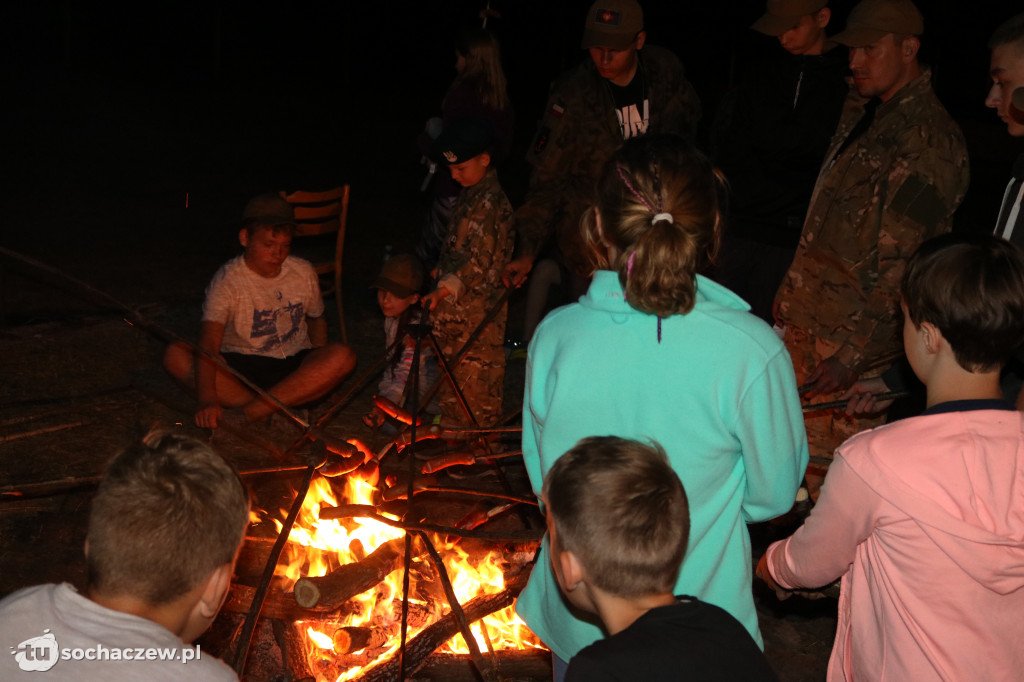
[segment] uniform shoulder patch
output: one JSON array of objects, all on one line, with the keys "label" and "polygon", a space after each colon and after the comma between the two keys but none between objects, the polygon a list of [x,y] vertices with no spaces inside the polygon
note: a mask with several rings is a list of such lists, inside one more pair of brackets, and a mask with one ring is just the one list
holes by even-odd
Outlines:
[{"label": "uniform shoulder patch", "polygon": [[935,185],[927,181],[917,173],[906,178],[893,198],[890,204],[890,209],[894,214],[904,216],[924,226],[930,230],[946,219],[947,215],[947,207],[939,195]]}]

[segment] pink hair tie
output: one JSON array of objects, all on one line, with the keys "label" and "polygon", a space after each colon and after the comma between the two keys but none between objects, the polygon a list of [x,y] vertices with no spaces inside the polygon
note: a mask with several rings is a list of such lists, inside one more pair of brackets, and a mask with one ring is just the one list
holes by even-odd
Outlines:
[{"label": "pink hair tie", "polygon": [[648,202],[634,187],[627,177],[621,166],[617,166],[616,169],[620,178],[629,191],[642,205],[646,207],[648,211],[654,213],[654,209]]},{"label": "pink hair tie", "polygon": [[[627,261],[626,276],[626,281],[628,285],[628,279],[631,273],[633,266],[635,258],[636,253],[634,250],[630,255]],[[628,295],[624,288],[623,295],[623,300],[628,302]]]}]

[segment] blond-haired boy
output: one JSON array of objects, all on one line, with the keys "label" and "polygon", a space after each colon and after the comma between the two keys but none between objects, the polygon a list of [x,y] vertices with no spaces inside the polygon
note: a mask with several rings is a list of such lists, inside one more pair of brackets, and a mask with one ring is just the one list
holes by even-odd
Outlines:
[{"label": "blond-haired boy", "polygon": [[88,567],[88,591],[83,596],[68,583],[42,585],[17,591],[0,602],[0,641],[10,644],[12,656],[0,656],[0,679],[35,679],[28,673],[56,669],[58,677],[83,682],[188,679],[192,682],[237,680],[232,669],[197,647],[186,646],[210,627],[226,597],[235,561],[249,518],[249,494],[232,466],[200,441],[172,434],[152,434],[143,441],[130,446],[111,462],[92,503],[85,549]]}]

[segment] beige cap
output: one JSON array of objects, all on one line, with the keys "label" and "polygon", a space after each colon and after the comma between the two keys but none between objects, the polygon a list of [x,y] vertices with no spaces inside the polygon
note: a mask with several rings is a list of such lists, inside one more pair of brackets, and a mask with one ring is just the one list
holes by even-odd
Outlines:
[{"label": "beige cap", "polygon": [[252,221],[258,224],[273,226],[295,224],[294,207],[278,194],[268,194],[257,195],[249,200],[243,210],[242,221]]},{"label": "beige cap", "polygon": [[847,20],[846,28],[840,33],[832,38],[835,42],[851,47],[863,47],[882,39],[886,34],[922,35],[924,31],[923,17],[911,0],[864,0],[853,8]]},{"label": "beige cap", "polygon": [[828,0],[767,0],[766,13],[751,26],[752,29],[770,36],[776,37],[792,28],[801,17],[817,13],[828,4]]}]

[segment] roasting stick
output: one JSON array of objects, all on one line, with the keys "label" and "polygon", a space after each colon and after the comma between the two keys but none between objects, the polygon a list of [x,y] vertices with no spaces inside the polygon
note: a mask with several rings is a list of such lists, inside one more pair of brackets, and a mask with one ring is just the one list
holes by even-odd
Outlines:
[{"label": "roasting stick", "polygon": [[294,452],[305,439],[318,440],[322,434],[314,433],[313,429],[322,425],[350,400],[357,390],[382,367],[387,358],[383,355],[371,368],[360,377],[358,382],[350,387],[349,391],[311,426],[294,411],[271,394],[225,363],[221,358],[147,318],[138,308],[133,308],[116,298],[77,278],[47,264],[13,250],[0,246],[0,254],[58,278],[75,286],[67,289],[72,293],[90,299],[111,305],[124,315],[125,322],[133,326],[137,326],[164,339],[179,342],[208,359],[219,369],[234,377],[259,396],[275,405],[281,412],[305,430],[303,434],[288,452]]},{"label": "roasting stick", "polygon": [[273,403],[285,414],[305,428],[307,424],[279,400],[256,385],[243,375],[227,365],[222,359],[173,332],[150,320],[136,308],[131,307],[114,297],[73,276],[35,259],[15,251],[0,246],[0,254],[21,262],[42,271],[56,276],[74,285],[94,298],[110,304],[125,315],[125,322],[133,326],[137,325],[164,338],[183,343],[213,362],[218,368],[230,374],[263,398]]},{"label": "roasting stick", "polygon": [[243,626],[237,638],[232,667],[240,678],[243,673],[252,637],[278,561],[309,490],[314,473],[319,469],[327,467],[337,462],[337,458],[331,458],[323,442],[318,442],[318,446],[310,454],[303,478],[291,507],[270,553],[259,583],[253,596],[250,609],[246,616]]},{"label": "roasting stick", "polygon": [[[441,557],[426,534],[422,532],[416,533],[425,546],[438,574],[439,579],[462,635],[469,649],[471,660],[485,682],[497,682],[496,667],[496,660],[486,661],[483,657],[470,627],[464,611],[455,594],[448,574]],[[489,641],[488,648],[493,655],[493,649]]]},{"label": "roasting stick", "polygon": [[390,526],[411,532],[425,531],[438,534],[487,540],[495,542],[539,542],[545,533],[544,529],[530,529],[515,531],[485,531],[422,523],[412,523],[396,520],[380,514],[371,505],[343,505],[339,507],[325,507],[320,510],[319,518],[324,520],[346,518],[366,518],[375,520]]},{"label": "roasting stick", "polygon": [[[496,303],[487,313],[479,325],[475,328],[461,348],[457,351],[453,357],[447,359],[448,365],[453,368],[457,365],[482,332],[498,313],[507,301],[514,289],[508,288],[502,295]],[[445,376],[439,376],[426,392],[420,402],[422,406],[428,405],[445,380]]]},{"label": "roasting stick", "polygon": [[254,630],[281,553],[288,540],[289,535],[307,494],[316,468],[316,463],[311,462],[308,466],[295,498],[276,541],[271,551],[242,628],[237,639],[234,654],[233,667],[237,675],[241,678],[244,669]]},{"label": "roasting stick", "polygon": [[[802,405],[802,412],[844,408],[848,403],[850,399],[844,399],[842,400],[836,400],[818,403],[811,403]],[[881,401],[894,399],[908,396],[911,392],[903,391],[893,391],[873,394],[875,399]]]},{"label": "roasting stick", "polygon": [[[413,533],[406,530],[404,537],[404,556],[399,655],[399,680],[405,680],[407,676],[407,651],[409,602],[411,575]],[[409,324],[407,329],[414,339],[414,351],[409,372],[411,379],[411,412],[413,416],[418,415],[420,404],[420,389],[419,385],[421,354],[424,338],[430,331],[428,309],[419,324]],[[410,514],[414,507],[416,430],[420,419],[412,418],[410,426],[410,435],[411,439],[408,468],[406,514]]]}]

